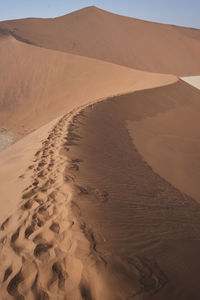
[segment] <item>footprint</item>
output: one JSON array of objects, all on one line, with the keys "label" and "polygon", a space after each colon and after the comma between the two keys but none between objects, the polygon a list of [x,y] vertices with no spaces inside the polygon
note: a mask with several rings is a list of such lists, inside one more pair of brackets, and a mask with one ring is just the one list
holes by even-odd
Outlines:
[{"label": "footprint", "polygon": [[[44,206],[43,206],[39,208],[38,213],[43,216],[46,221],[48,221],[50,218],[49,212],[48,212],[46,207]],[[38,217],[37,219],[39,219]]]},{"label": "footprint", "polygon": [[79,194],[86,195],[90,194],[89,193],[87,189],[81,186],[75,185],[78,190],[79,190]]},{"label": "footprint", "polygon": [[51,178],[50,177],[40,189],[41,192],[47,192],[48,188],[50,188],[52,184],[56,183],[55,182],[55,180]]},{"label": "footprint", "polygon": [[102,191],[102,192],[97,189],[95,191],[95,195],[97,199],[102,201],[104,203],[108,202],[109,198],[109,193],[106,191]]},{"label": "footprint", "polygon": [[5,229],[9,222],[10,218],[9,216],[2,224],[1,227],[1,231],[5,230]]},{"label": "footprint", "polygon": [[38,179],[35,179],[32,185],[35,186],[37,186],[39,183]]},{"label": "footprint", "polygon": [[38,272],[35,278],[35,280],[32,286],[32,290],[34,294],[35,298],[35,299],[40,300],[49,300],[49,296],[48,295],[45,291],[38,289]]},{"label": "footprint", "polygon": [[44,160],[42,160],[38,163],[38,167],[42,167],[46,165],[47,164],[46,160],[42,159]]},{"label": "footprint", "polygon": [[47,175],[47,171],[45,170],[43,170],[38,173],[38,177],[41,178],[45,177]]},{"label": "footprint", "polygon": [[76,158],[78,159],[72,159],[72,163],[79,163],[84,162],[82,161],[84,160],[80,159]]},{"label": "footprint", "polygon": [[49,249],[53,247],[53,245],[49,243],[41,243],[37,245],[34,250],[34,256],[39,257],[43,254],[47,252]]},{"label": "footprint", "polygon": [[24,235],[27,240],[29,238],[31,234],[33,234],[36,229],[36,225],[37,224],[33,223],[28,227],[27,228],[25,231]]},{"label": "footprint", "polygon": [[79,171],[79,166],[77,164],[73,163],[73,165],[72,163],[70,169],[72,169],[76,171]]},{"label": "footprint", "polygon": [[7,268],[4,274],[4,277],[3,282],[5,282],[11,274],[12,272],[12,267],[11,266]]},{"label": "footprint", "polygon": [[33,188],[28,192],[23,194],[22,197],[23,199],[27,199],[31,197],[36,194],[36,193],[38,190],[38,188]]},{"label": "footprint", "polygon": [[39,205],[43,205],[44,203],[44,202],[41,198],[40,200],[37,196],[34,198],[34,202],[35,200]]},{"label": "footprint", "polygon": [[38,292],[37,296],[37,300],[49,300],[49,296],[48,295],[45,291],[42,290]]},{"label": "footprint", "polygon": [[21,225],[17,230],[12,236],[11,238],[11,242],[12,244],[15,243],[19,236],[19,231],[20,233]]},{"label": "footprint", "polygon": [[27,210],[31,208],[33,206],[34,200],[31,199],[29,200],[24,204],[20,207],[24,210]]},{"label": "footprint", "polygon": [[73,177],[69,175],[64,175],[64,178],[65,182],[73,182],[74,181],[74,177]]},{"label": "footprint", "polygon": [[41,153],[41,150],[38,150],[35,154],[36,157],[40,155],[39,154]]},{"label": "footprint", "polygon": [[51,226],[50,225],[50,230],[54,232],[55,233],[59,234],[60,229],[60,225],[56,222],[53,222]]},{"label": "footprint", "polygon": [[[65,287],[65,283],[66,279],[68,276],[68,275],[63,269],[61,265],[57,262],[53,264],[52,269],[53,272],[56,277],[57,277],[58,281],[58,285],[59,289],[63,290]],[[55,281],[54,279],[53,281]]]},{"label": "footprint", "polygon": [[93,299],[89,288],[86,284],[81,283],[80,285],[80,289],[81,295],[84,300],[91,300]]},{"label": "footprint", "polygon": [[8,293],[14,297],[15,297],[16,300],[23,300],[25,299],[24,296],[21,295],[18,291],[18,286],[24,279],[23,275],[22,274],[21,269],[11,280],[8,285],[7,288]]},{"label": "footprint", "polygon": [[56,201],[56,197],[58,193],[56,191],[52,191],[49,195],[49,198],[53,200],[54,203]]},{"label": "footprint", "polygon": [[31,165],[27,168],[31,170],[34,168],[34,165]]},{"label": "footprint", "polygon": [[47,242],[46,241],[43,237],[41,233],[38,234],[34,237],[33,242],[37,245],[43,243]]}]

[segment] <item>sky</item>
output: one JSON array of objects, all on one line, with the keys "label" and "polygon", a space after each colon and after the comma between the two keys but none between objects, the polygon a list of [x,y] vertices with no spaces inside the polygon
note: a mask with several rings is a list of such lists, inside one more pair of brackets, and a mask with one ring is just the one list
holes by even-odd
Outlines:
[{"label": "sky", "polygon": [[140,19],[158,22],[185,26],[189,27],[200,28],[200,0],[98,0],[94,1],[88,0],[35,0],[0,0],[0,21],[4,20],[31,17],[55,17],[63,15],[82,8],[84,7],[93,5],[98,7],[115,13]]}]

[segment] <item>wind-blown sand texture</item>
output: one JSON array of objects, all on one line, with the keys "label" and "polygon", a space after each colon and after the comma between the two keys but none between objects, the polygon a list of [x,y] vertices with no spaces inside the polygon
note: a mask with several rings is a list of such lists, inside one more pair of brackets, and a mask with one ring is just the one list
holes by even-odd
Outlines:
[{"label": "wind-blown sand texture", "polygon": [[[199,177],[200,173],[199,156],[199,116],[200,94],[198,90],[173,75],[151,73],[130,69],[134,67],[143,70],[188,75],[200,72],[198,51],[199,47],[199,30],[190,29],[141,21],[115,15],[92,7],[55,19],[30,19],[0,22],[0,125],[11,130],[19,141],[0,153],[0,296],[1,300],[24,299],[114,300],[137,299],[173,300],[199,299],[200,291],[199,285],[200,267],[199,263],[200,229]],[[168,38],[168,55],[165,43]],[[141,33],[141,40],[136,39]]]}]

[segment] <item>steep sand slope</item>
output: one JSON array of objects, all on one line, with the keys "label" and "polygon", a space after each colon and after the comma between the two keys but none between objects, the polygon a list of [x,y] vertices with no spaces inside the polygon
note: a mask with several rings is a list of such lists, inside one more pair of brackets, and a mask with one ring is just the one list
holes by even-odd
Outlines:
[{"label": "steep sand slope", "polygon": [[134,142],[138,150],[146,161],[152,166],[155,171],[182,191],[190,195],[200,202],[200,188],[199,184],[200,172],[200,134],[199,130],[200,110],[200,91],[181,81],[179,83],[166,87],[155,89],[147,93],[144,91],[133,96],[132,100],[137,99],[141,106],[144,105],[146,111],[147,108],[153,113],[148,114],[137,120],[131,120],[127,115],[127,125]]},{"label": "steep sand slope", "polygon": [[[131,128],[130,125],[158,117],[157,127],[162,133],[166,127],[176,131],[186,110],[190,111],[187,122],[189,130],[176,133],[185,139],[183,148],[198,154],[198,147],[192,143],[189,136],[192,129],[198,128],[199,120],[194,118],[194,111],[199,109],[199,92],[181,81],[167,86],[115,97],[75,109],[62,118],[26,137],[0,154],[1,167],[0,172],[2,197],[1,204],[1,217],[0,246],[1,266],[0,289],[3,299],[56,299],[80,299],[111,300],[133,298],[138,300],[145,299],[178,299],[198,299],[200,291],[198,279],[200,274],[199,270],[200,204],[173,186],[174,182],[172,176],[169,183],[158,174],[148,164],[138,151],[137,126]],[[178,165],[182,181],[187,186],[184,176],[191,176],[198,186],[199,173],[190,173],[190,169]],[[164,153],[170,153],[167,162],[173,169],[176,162],[170,154],[171,149],[167,148]],[[189,154],[187,161],[189,167],[193,166],[194,156]],[[175,155],[180,149],[179,141],[173,145]],[[170,123],[165,121],[165,115],[171,113]],[[154,147],[156,158],[160,155],[158,148]],[[153,122],[148,123],[150,130]],[[168,140],[168,136],[164,136],[163,140]],[[135,139],[133,144],[130,134]],[[180,153],[184,159],[185,152]]]},{"label": "steep sand slope", "polygon": [[52,19],[38,19],[34,18],[1,22],[0,25],[0,30],[6,30],[18,39],[26,42],[35,44],[42,47],[49,48],[95,58],[126,66],[137,69],[154,72],[175,74],[184,76],[191,75],[198,75],[200,71],[200,30],[175,26],[159,24],[116,15],[94,7],[89,7],[58,18]]},{"label": "steep sand slope", "polygon": [[8,37],[0,40],[0,63],[1,67],[0,78],[0,120],[1,124],[7,127],[20,137],[52,120],[58,116],[66,112],[83,103],[87,103],[88,101],[111,95],[142,88],[147,88],[170,83],[177,80],[174,76],[169,76],[145,73],[127,68],[96,60],[31,46]]},{"label": "steep sand slope", "polygon": [[[119,295],[123,298],[128,293],[138,293],[138,277],[131,286],[129,272],[118,272],[113,276],[114,269],[118,267],[118,263],[111,264],[106,269],[104,259],[96,252],[93,235],[88,231],[85,223],[81,224],[71,211],[71,199],[73,176],[72,171],[77,169],[78,158],[71,159],[68,155],[71,148],[78,141],[78,137],[72,132],[74,127],[73,123],[78,116],[79,110],[75,110],[72,115],[69,113],[57,123],[49,124],[24,138],[0,154],[0,163],[2,167],[0,171],[1,209],[0,253],[1,257],[1,281],[0,288],[3,299],[13,299],[11,298],[26,299],[65,299],[66,294],[70,300],[79,299],[115,299]],[[104,66],[98,78],[102,79],[109,75],[114,77],[108,77],[104,87],[100,86],[98,92],[92,95],[103,97],[106,93],[118,93],[126,88],[134,90],[167,84],[178,80],[173,76],[164,76],[135,71],[124,68],[120,79],[115,72],[120,71],[121,67],[104,64],[109,67],[106,75]],[[22,53],[19,62],[23,56],[26,65],[26,59],[30,59],[32,67],[34,51],[41,53],[41,49],[33,47],[33,55],[30,51],[30,46],[13,41],[7,40],[4,45],[11,42],[11,46],[16,48],[13,54],[19,49]],[[66,111],[80,103],[81,91],[78,91],[76,103],[72,101],[65,107]],[[38,65],[34,59],[34,66],[39,68],[44,67],[43,62],[47,50],[44,50],[45,54]],[[47,112],[38,110],[43,121]],[[25,66],[20,72],[19,67],[15,74],[23,74]],[[31,102],[25,107],[25,96],[22,105],[28,110]],[[91,84],[91,78],[87,79],[87,89]],[[32,106],[29,111],[31,115],[36,106]],[[89,102],[89,98],[81,98],[83,102]],[[55,59],[54,68],[60,61]],[[80,79],[78,88],[83,87]],[[119,263],[120,268],[127,267]],[[35,114],[36,124],[39,120]],[[128,77],[126,71],[131,72]],[[77,85],[77,76],[74,81]],[[26,58],[26,46],[28,54]],[[80,70],[80,62],[77,69]],[[56,103],[53,107],[56,111]],[[75,75],[79,74],[76,69]],[[30,76],[28,70],[26,75]],[[36,72],[35,77],[40,74]],[[47,64],[52,60],[48,59]],[[109,73],[112,67],[113,71]],[[16,116],[18,111],[16,107]],[[52,130],[48,132],[54,126]]]},{"label": "steep sand slope", "polygon": [[[109,287],[118,294],[119,299],[132,299],[136,295],[142,299],[174,300],[199,299],[200,290],[199,286],[200,266],[199,262],[200,238],[200,203],[182,192],[188,188],[192,192],[199,191],[199,177],[200,167],[198,163],[199,159],[199,92],[183,82],[179,82],[170,86],[147,90],[111,98],[105,101],[85,108],[80,115],[75,118],[71,130],[68,157],[72,162],[67,168],[71,173],[74,187],[73,192],[74,210],[97,255],[104,258],[105,264],[101,269],[109,274],[106,278]],[[143,124],[143,128],[152,137],[159,141],[162,136],[162,144],[156,143],[149,149],[148,135],[136,128]],[[182,190],[173,187],[179,180],[182,185]],[[167,169],[169,176],[169,182],[163,178]],[[151,159],[146,162],[147,153]],[[104,299],[118,299],[116,296]],[[153,168],[157,162],[159,169]]]}]

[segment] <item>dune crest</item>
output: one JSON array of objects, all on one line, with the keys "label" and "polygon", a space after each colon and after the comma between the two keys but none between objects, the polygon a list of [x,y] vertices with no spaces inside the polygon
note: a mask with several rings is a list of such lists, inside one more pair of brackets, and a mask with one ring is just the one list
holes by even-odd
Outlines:
[{"label": "dune crest", "polygon": [[[116,270],[116,274],[112,279],[113,263],[106,263],[97,251],[94,238],[84,221],[76,217],[76,213],[72,212],[72,205],[77,212],[78,206],[70,200],[72,198],[74,177],[71,171],[77,167],[78,159],[66,159],[66,154],[79,138],[73,132],[74,122],[85,107],[81,107],[63,116],[54,126],[47,138],[42,142],[42,146],[35,154],[34,164],[28,167],[32,175],[32,183],[22,191],[22,199],[18,208],[0,224],[0,248],[1,270],[0,279],[1,283],[0,290],[3,299],[51,299],[66,299],[66,295],[70,300],[79,299],[115,299],[119,295],[124,298],[127,294],[133,295],[139,300],[140,288],[136,279],[134,283],[126,283],[130,275]],[[111,282],[106,282],[108,278],[112,278]],[[114,289],[117,284],[121,288]],[[118,260],[114,264],[121,264]],[[22,173],[21,181],[24,175]]]},{"label": "dune crest", "polygon": [[45,124],[78,106],[93,100],[138,89],[151,87],[161,85],[169,84],[177,80],[176,76],[169,75],[151,74],[92,59],[46,49],[36,47],[17,41],[13,38],[8,37],[0,41],[0,63],[2,72],[0,74],[0,87],[1,91],[0,100],[0,125],[5,126],[15,134],[17,140]]},{"label": "dune crest", "polygon": [[0,22],[0,151],[12,141],[7,138],[11,136],[16,143],[0,153],[0,296],[2,300],[48,299],[71,300],[102,300],[133,299],[140,300],[199,299],[200,290],[199,286],[200,266],[199,260],[200,240],[200,190],[199,186],[200,166],[200,136],[199,131],[200,91],[176,77],[200,74],[200,30],[143,21],[113,14],[93,6],[53,19],[32,18]]},{"label": "dune crest", "polygon": [[139,92],[138,97],[150,111],[150,104],[153,108],[154,113],[148,115],[135,121],[131,120],[126,121],[131,136],[138,150],[142,155],[145,160],[159,174],[179,189],[189,195],[193,197],[199,202],[200,200],[200,189],[199,185],[200,169],[200,135],[199,131],[200,109],[200,94],[199,90],[182,81],[179,81],[173,85],[166,87],[158,88],[154,89],[150,92]]},{"label": "dune crest", "polygon": [[133,18],[120,16],[94,7],[88,7],[66,15],[53,19],[46,19],[32,18],[0,22],[0,30],[6,31],[18,40],[45,48],[52,49],[98,59],[144,71],[173,74],[181,76],[198,75],[200,71],[200,60],[199,56],[200,48],[200,30],[156,23],[139,20]]}]

